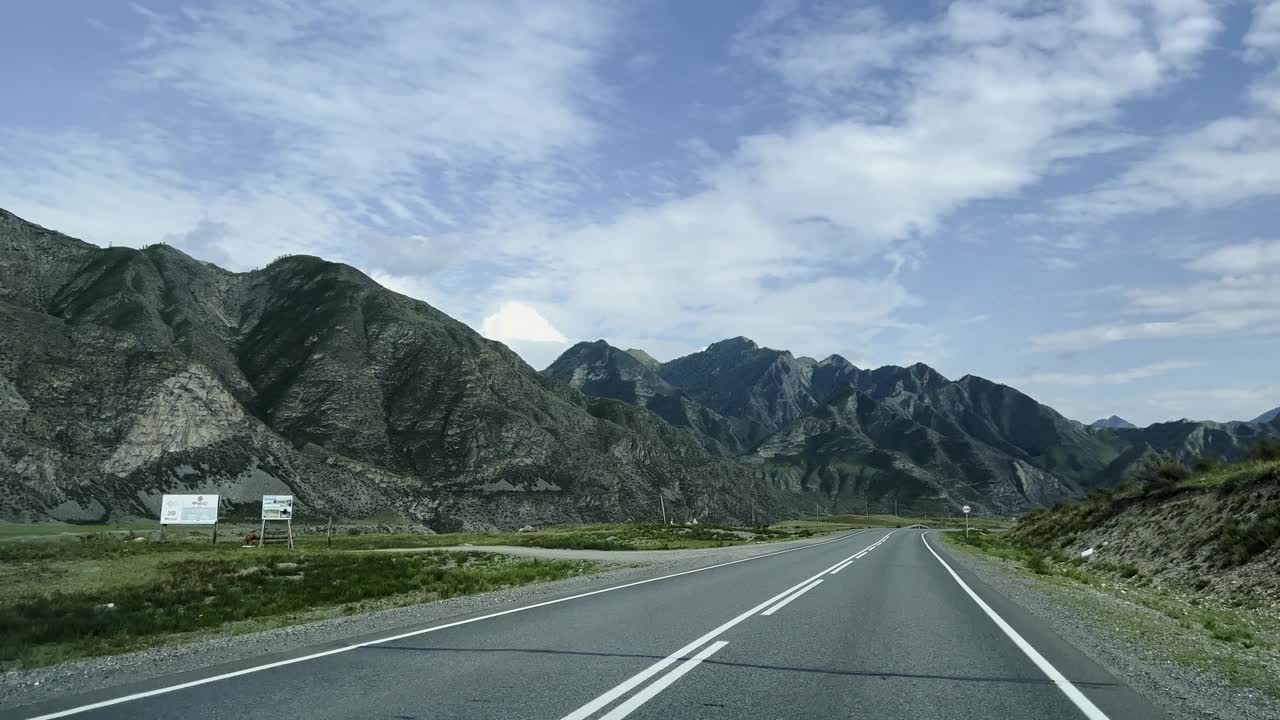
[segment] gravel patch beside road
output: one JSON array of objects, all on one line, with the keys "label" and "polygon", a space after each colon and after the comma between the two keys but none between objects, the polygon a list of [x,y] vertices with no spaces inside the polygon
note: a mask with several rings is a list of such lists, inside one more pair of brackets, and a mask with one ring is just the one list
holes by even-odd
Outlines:
[{"label": "gravel patch beside road", "polygon": [[[658,551],[623,551],[555,550],[539,548],[509,548],[512,554],[558,559],[585,559],[620,564],[624,566],[583,576],[422,604],[340,617],[259,632],[205,638],[186,644],[161,647],[120,655],[77,660],[50,667],[0,673],[0,709],[8,709],[72,694],[100,690],[172,674],[282,653],[296,652],[316,646],[368,640],[370,635],[422,627],[486,611],[499,611],[587,591],[827,541],[830,537],[705,549]],[[454,548],[424,548],[400,551],[417,552],[446,549],[503,552],[503,546],[469,546]]]},{"label": "gravel patch beside road", "polygon": [[1039,582],[1012,563],[972,552],[952,545],[950,554],[995,590],[1007,596],[1041,619],[1055,632],[1163,710],[1174,720],[1200,720],[1206,718],[1225,718],[1233,720],[1277,720],[1280,716],[1280,703],[1256,690],[1234,687],[1215,675],[1175,664],[1159,651],[1158,637],[1151,637],[1152,647],[1144,647],[1128,641],[1100,623],[1098,618],[1107,614],[1098,610],[1123,606],[1123,612],[1142,616],[1143,621],[1167,628],[1167,635],[1183,632],[1176,622],[1162,613],[1086,586],[1061,587]]}]

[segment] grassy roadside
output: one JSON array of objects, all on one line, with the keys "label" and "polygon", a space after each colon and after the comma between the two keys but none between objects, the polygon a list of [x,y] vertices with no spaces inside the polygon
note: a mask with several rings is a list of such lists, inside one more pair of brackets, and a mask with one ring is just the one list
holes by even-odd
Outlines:
[{"label": "grassy roadside", "polygon": [[[758,542],[773,542],[804,538],[838,529],[830,527],[814,528],[756,527],[748,528],[731,528],[711,525],[677,526],[658,524],[598,524],[558,526],[529,532],[421,534],[361,534],[335,535],[332,539],[333,549],[369,549],[437,547],[467,545],[507,545],[561,549],[613,550],[618,551],[683,549],[719,547]],[[310,535],[301,539],[302,547],[326,546],[325,536]]]},{"label": "grassy roadside", "polygon": [[310,548],[291,551],[281,548],[246,549],[202,542],[136,543],[100,536],[81,542],[8,543],[0,547],[0,670],[41,666],[79,657],[118,653],[210,635],[253,631],[339,615],[410,604],[564,578],[593,571],[593,563],[505,557],[484,553],[369,554]]},{"label": "grassy roadside", "polygon": [[1023,579],[1106,634],[1182,666],[1221,677],[1234,686],[1257,689],[1274,698],[1280,698],[1280,616],[1272,609],[1253,602],[1234,607],[1199,594],[1178,592],[1158,587],[1134,565],[1087,560],[1020,544],[1006,535],[979,531],[968,534],[950,533],[940,534],[953,549],[994,562],[1005,573]]},{"label": "grassy roadside", "polygon": [[299,535],[296,551],[277,546],[242,548],[237,534],[225,531],[216,545],[203,533],[171,532],[166,543],[113,526],[104,532],[71,534],[65,526],[36,527],[37,533],[10,537],[0,544],[0,670],[41,666],[85,656],[112,654],[218,634],[233,634],[568,577],[593,571],[593,563],[508,557],[479,552],[368,553],[364,550],[499,544],[566,549],[627,550],[703,548],[806,538],[842,529],[844,524],[820,523],[810,527],[727,528],[708,525],[691,526],[603,524],[554,527],[532,532],[427,534],[354,532],[335,535],[330,543],[322,534]]}]

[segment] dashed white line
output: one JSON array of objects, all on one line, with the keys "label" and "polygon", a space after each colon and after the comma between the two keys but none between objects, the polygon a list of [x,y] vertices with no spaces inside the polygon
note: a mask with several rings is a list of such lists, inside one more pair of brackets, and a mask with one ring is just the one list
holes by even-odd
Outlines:
[{"label": "dashed white line", "polygon": [[930,546],[923,533],[921,537],[926,547],[968,595],[984,612],[1013,642],[1067,697],[1089,720],[1109,720],[1108,716],[1093,703],[983,600],[957,574]]},{"label": "dashed white line", "polygon": [[771,616],[779,610],[795,600],[799,597],[821,584],[823,580],[819,579],[811,582],[761,613],[762,616]]},{"label": "dashed white line", "polygon": [[601,720],[620,720],[628,715],[706,659],[727,645],[728,641],[717,641],[708,646],[696,655],[682,663],[673,670],[651,684],[604,716]]},{"label": "dashed white line", "polygon": [[[793,594],[798,590],[817,581],[835,567],[852,560],[854,556],[850,556],[772,597],[728,621],[693,641],[642,671],[624,681],[565,716],[560,720],[584,720],[640,685],[652,677],[743,621]],[[880,539],[877,543],[884,542],[892,532]]]}]

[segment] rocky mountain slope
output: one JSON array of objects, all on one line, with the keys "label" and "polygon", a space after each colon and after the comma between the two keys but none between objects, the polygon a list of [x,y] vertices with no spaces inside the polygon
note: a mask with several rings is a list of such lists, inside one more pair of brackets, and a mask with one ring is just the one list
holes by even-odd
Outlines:
[{"label": "rocky mountain slope", "polygon": [[444,529],[518,526],[530,522],[654,518],[660,492],[675,515],[731,520],[749,516],[753,505],[765,512],[783,512],[787,501],[739,464],[705,451],[698,437],[629,404],[590,397],[534,371],[503,345],[487,340],[427,304],[388,291],[351,267],[306,256],[285,257],[254,273],[231,273],[165,246],[103,249],[30,224],[0,210],[0,515],[10,518],[96,519],[154,515],[163,491],[217,492],[230,504],[255,505],[261,493],[292,492],[299,496],[299,515],[360,517],[386,513]]},{"label": "rocky mountain slope", "polygon": [[1108,429],[1132,429],[1137,427],[1126,420],[1115,415],[1111,415],[1110,417],[1097,420],[1089,424],[1089,428]]},{"label": "rocky mountain slope", "polygon": [[1269,411],[1265,412],[1256,418],[1255,418],[1250,422],[1257,423],[1268,423],[1277,418],[1280,417],[1280,406]]},{"label": "rocky mountain slope", "polygon": [[[634,352],[614,349],[603,341],[573,347],[544,372],[588,393],[639,403],[679,425],[703,434],[704,446],[727,454],[735,454],[773,485],[818,500],[819,506],[835,511],[890,511],[894,506],[923,512],[940,512],[968,503],[986,512],[1013,513],[1049,504],[1063,497],[1082,497],[1092,487],[1122,481],[1145,464],[1171,458],[1190,462],[1206,451],[1235,460],[1244,447],[1274,430],[1247,424],[1178,423],[1131,429],[1090,428],[1061,415],[1017,390],[970,374],[953,382],[922,363],[862,370],[836,354],[821,361],[759,346],[745,337],[716,342],[704,350],[657,366],[634,363]],[[713,414],[712,434],[730,428],[733,442],[712,435],[704,427],[675,413],[663,413],[663,403]]]}]

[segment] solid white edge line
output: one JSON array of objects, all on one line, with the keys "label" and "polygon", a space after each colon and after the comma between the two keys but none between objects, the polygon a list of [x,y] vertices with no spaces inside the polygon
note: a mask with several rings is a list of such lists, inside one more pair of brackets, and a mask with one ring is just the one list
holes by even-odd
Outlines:
[{"label": "solid white edge line", "polygon": [[[685,656],[728,630],[828,572],[840,562],[786,589],[708,632],[637,674],[627,679],[563,717],[561,720],[584,720],[597,711],[611,703]],[[870,529],[853,534],[860,534]]]},{"label": "solid white edge line", "polygon": [[1109,720],[1108,716],[1092,702],[984,601],[978,596],[938,554],[930,545],[925,537],[926,533],[921,533],[922,542],[932,555],[939,561],[951,576],[985,613],[1013,642],[1066,696],[1090,720]]},{"label": "solid white edge line", "polygon": [[28,718],[25,720],[52,720],[123,703],[155,696],[266,670],[298,663],[459,626],[591,596],[672,578],[833,543],[864,533],[867,529],[820,542],[666,575],[550,600],[404,633],[256,666],[169,686],[144,691]]},{"label": "solid white edge line", "polygon": [[696,655],[682,663],[664,676],[643,689],[605,715],[601,720],[621,720],[708,658],[728,644],[728,641],[717,641],[708,646]]},{"label": "solid white edge line", "polygon": [[770,608],[760,614],[764,616],[770,616],[772,615],[804,594],[813,589],[822,583],[822,578],[814,581],[785,598]]}]

